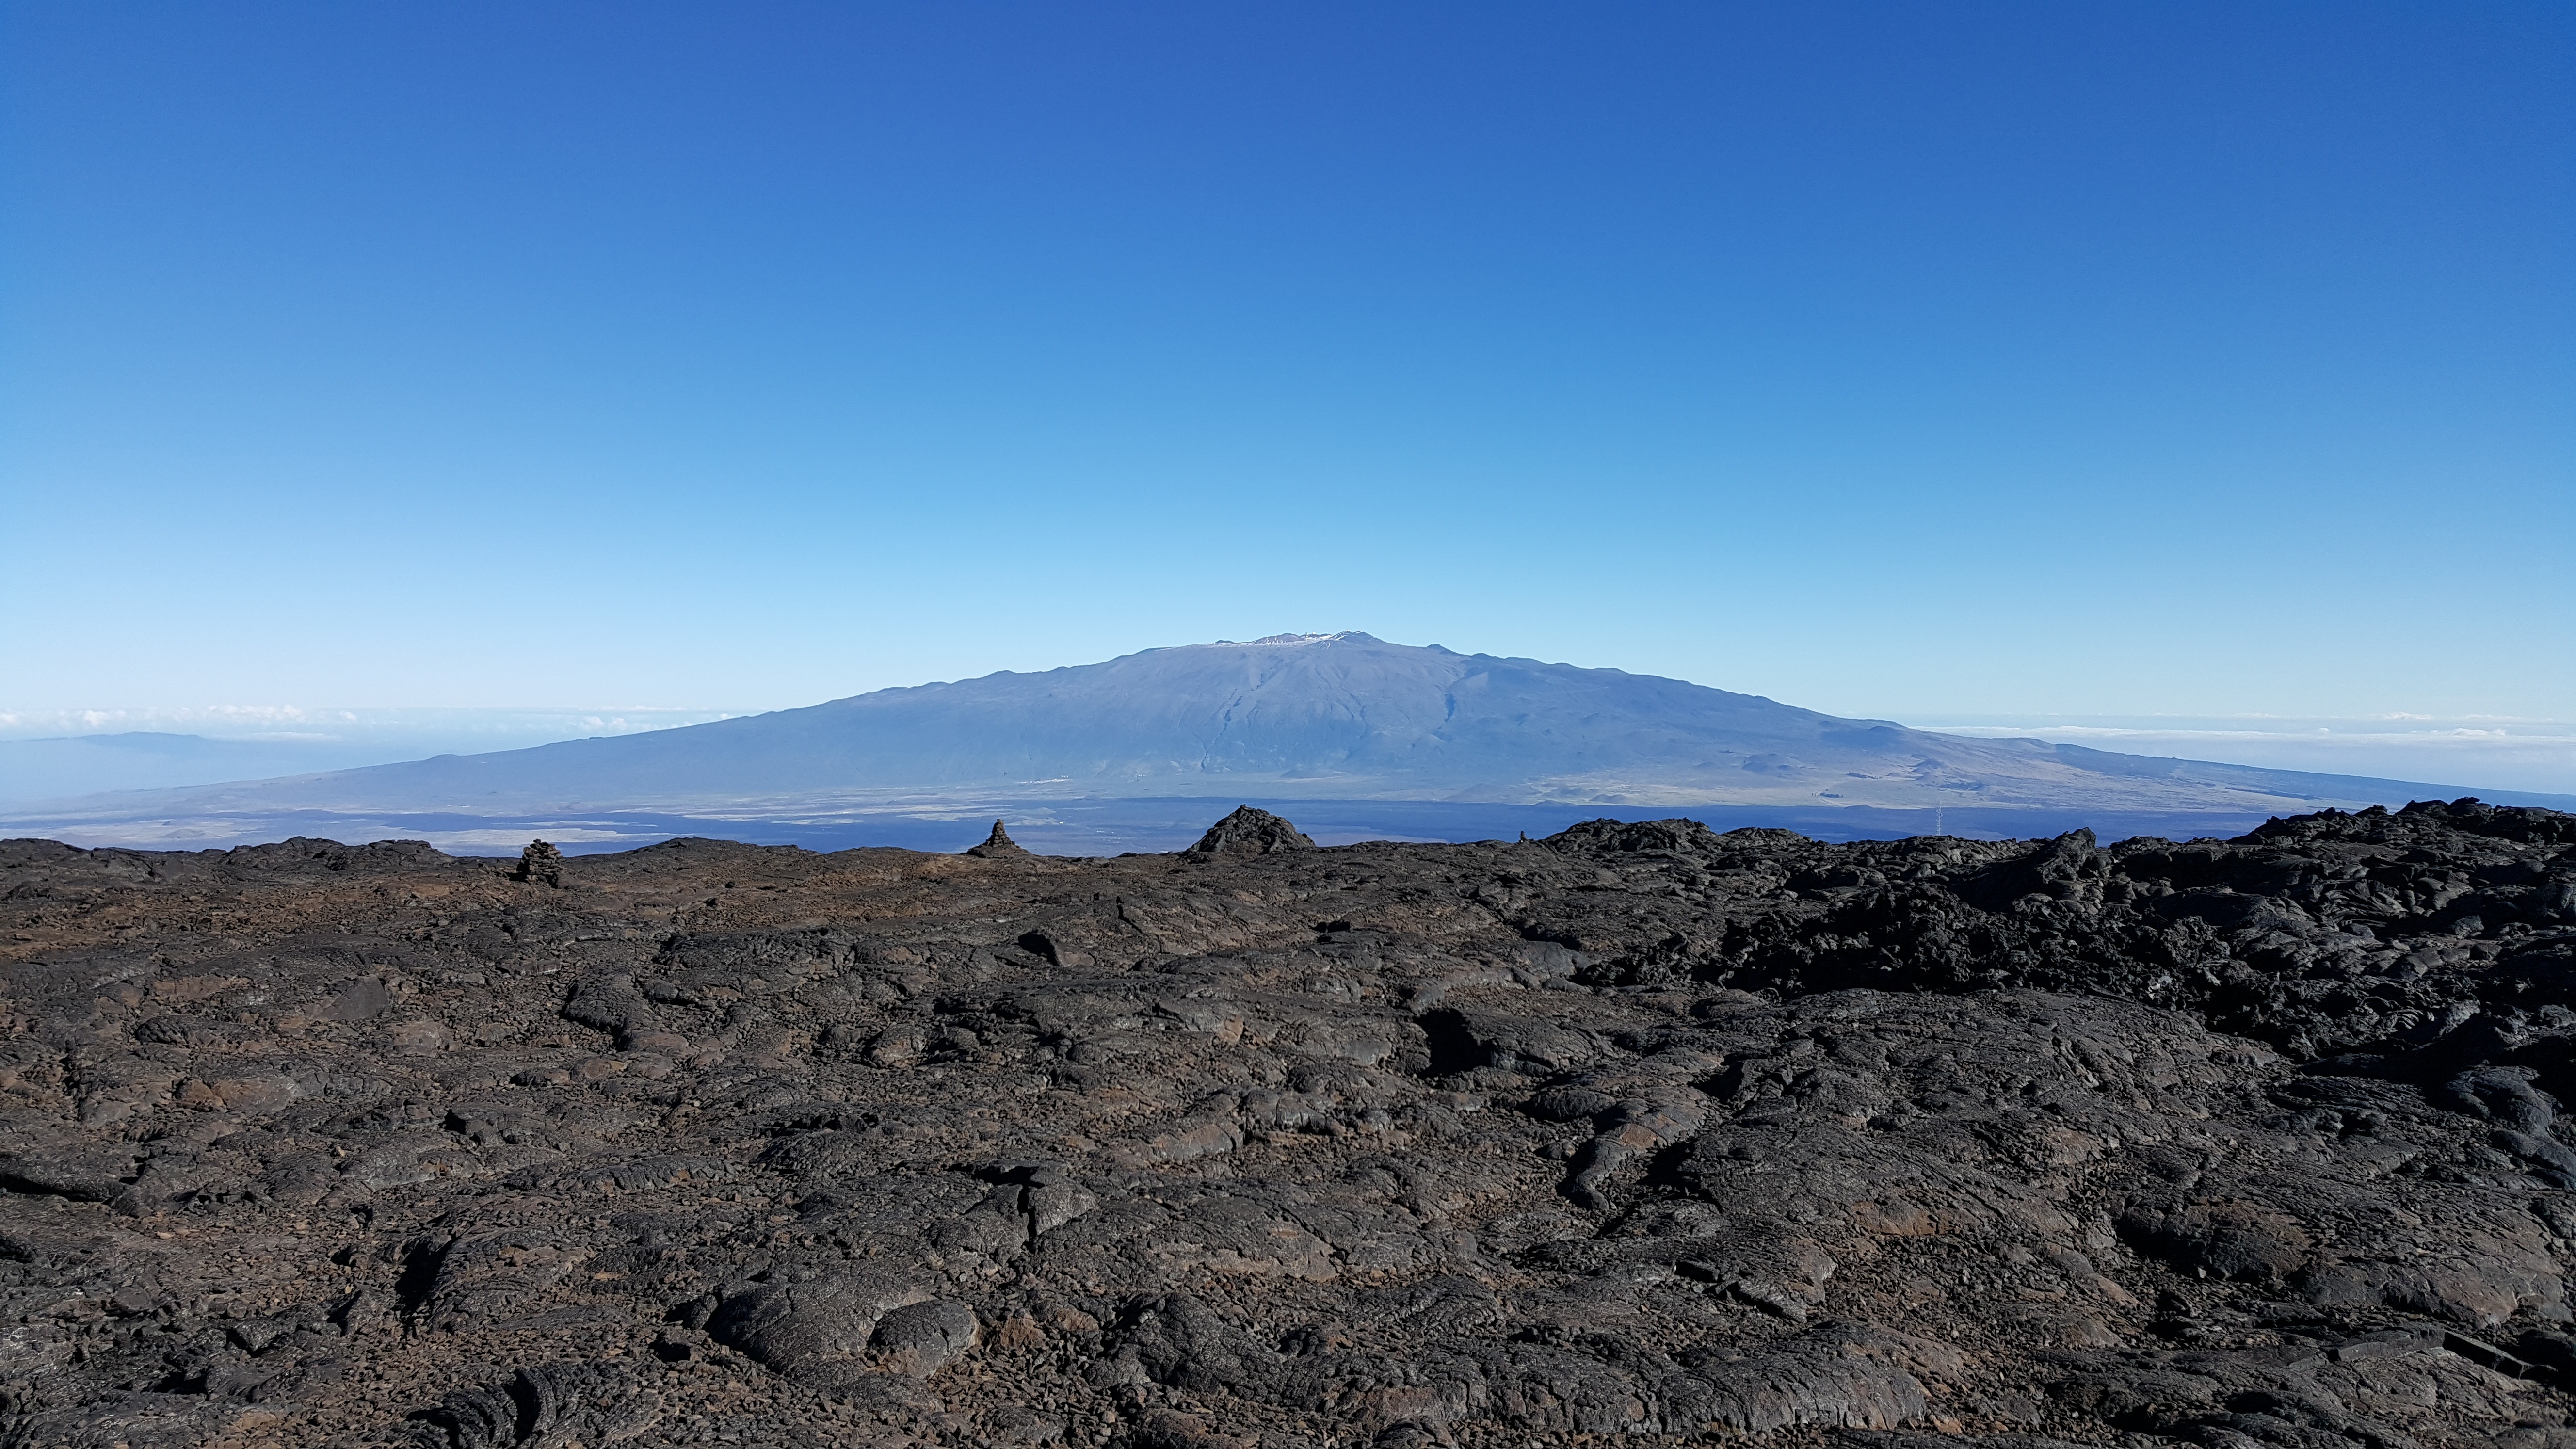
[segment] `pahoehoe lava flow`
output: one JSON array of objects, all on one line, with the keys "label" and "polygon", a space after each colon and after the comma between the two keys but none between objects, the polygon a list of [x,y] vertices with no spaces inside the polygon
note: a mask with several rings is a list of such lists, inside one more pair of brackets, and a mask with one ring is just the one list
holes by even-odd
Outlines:
[{"label": "pahoehoe lava flow", "polygon": [[1190,852],[1087,860],[1027,854],[1002,830],[966,856],[676,841],[622,854],[509,862],[315,840],[187,854],[0,843],[7,1040],[0,1080],[0,1437],[7,1445],[642,1444],[1492,1445],[1748,1435],[1783,1443],[2191,1443],[2210,1449],[2574,1444],[2576,1151],[2557,1114],[2576,1084],[2576,816],[2463,801],[2281,819],[2237,840],[1816,842],[1787,832],[1599,820],[1540,841],[1316,847],[1284,819],[1242,810]]}]

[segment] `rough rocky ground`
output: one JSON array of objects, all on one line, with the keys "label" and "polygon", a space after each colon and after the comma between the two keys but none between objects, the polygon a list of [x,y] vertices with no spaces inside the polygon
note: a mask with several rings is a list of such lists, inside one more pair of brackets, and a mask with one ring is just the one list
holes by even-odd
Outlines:
[{"label": "rough rocky ground", "polygon": [[1232,817],[1195,853],[1091,861],[1028,856],[1000,836],[966,857],[674,842],[622,855],[509,863],[311,840],[197,855],[0,845],[8,1043],[0,1069],[0,1438],[10,1445],[643,1444],[1495,1445],[1748,1435],[1785,1443],[2193,1443],[2212,1449],[2576,1444],[2567,1278],[2576,1249],[2576,1155],[2556,1116],[2576,1086],[2576,817],[2463,803],[2279,821],[2237,841],[1819,843],[1784,833],[1598,822],[1540,842],[1312,848],[1281,821]]}]

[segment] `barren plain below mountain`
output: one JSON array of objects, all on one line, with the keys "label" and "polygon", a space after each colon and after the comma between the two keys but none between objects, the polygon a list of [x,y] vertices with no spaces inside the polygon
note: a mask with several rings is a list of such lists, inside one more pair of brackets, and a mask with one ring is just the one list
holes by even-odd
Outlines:
[{"label": "barren plain below mountain", "polygon": [[2284,818],[2236,840],[1818,842],[1785,832],[1601,820],[1539,841],[1314,847],[1285,820],[1238,811],[1189,852],[1095,860],[1030,856],[1001,836],[963,856],[676,841],[622,854],[501,861],[315,840],[187,854],[0,845],[8,1038],[0,1068],[0,1440],[12,1445],[1385,1445],[1752,1441],[1809,1445],[2575,1446],[2576,1152],[2558,1111],[2576,1085],[2576,816],[2463,802]]}]

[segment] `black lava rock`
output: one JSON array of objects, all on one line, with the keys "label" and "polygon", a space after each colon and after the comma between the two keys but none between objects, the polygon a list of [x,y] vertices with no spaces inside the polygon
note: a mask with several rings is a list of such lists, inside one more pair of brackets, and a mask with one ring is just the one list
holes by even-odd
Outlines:
[{"label": "black lava rock", "polygon": [[451,859],[414,842],[158,854],[1,842],[0,1098],[0,1443],[1435,1445],[1769,1437],[1785,1446],[2332,1445],[2569,1445],[2569,1273],[2576,1258],[2576,819],[2463,801],[2281,820],[2236,840],[1822,842],[1676,821],[1585,823],[1540,843],[1317,847],[1278,817],[1238,810],[1188,853],[1078,862],[1021,852],[999,827],[973,861],[887,849],[812,853],[693,839],[579,862]]}]

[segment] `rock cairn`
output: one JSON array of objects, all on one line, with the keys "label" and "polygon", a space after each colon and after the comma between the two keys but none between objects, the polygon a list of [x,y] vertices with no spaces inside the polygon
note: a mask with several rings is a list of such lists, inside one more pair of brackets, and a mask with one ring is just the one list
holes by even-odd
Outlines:
[{"label": "rock cairn", "polygon": [[522,852],[515,874],[515,879],[540,883],[552,887],[560,888],[563,856],[556,846],[541,839],[532,841]]}]

